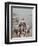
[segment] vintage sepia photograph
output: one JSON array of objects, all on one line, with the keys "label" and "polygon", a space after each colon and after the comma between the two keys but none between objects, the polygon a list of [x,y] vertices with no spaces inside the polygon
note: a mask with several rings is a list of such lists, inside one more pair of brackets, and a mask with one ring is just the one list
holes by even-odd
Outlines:
[{"label": "vintage sepia photograph", "polygon": [[11,18],[11,39],[17,37],[21,37],[19,38],[24,37],[32,37],[32,7],[31,9],[27,8],[23,9],[25,8],[13,8],[12,6],[12,11],[11,15],[12,13]]}]

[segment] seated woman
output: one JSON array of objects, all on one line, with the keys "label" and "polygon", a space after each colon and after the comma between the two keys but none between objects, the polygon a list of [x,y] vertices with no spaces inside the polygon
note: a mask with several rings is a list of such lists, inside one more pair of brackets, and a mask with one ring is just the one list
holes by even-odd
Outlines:
[{"label": "seated woman", "polygon": [[20,37],[25,36],[26,32],[26,23],[24,22],[20,22],[19,27]]}]

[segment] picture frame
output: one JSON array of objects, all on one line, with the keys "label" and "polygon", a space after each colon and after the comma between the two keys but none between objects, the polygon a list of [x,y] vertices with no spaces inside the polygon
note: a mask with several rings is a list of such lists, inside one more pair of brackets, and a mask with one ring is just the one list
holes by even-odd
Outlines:
[{"label": "picture frame", "polygon": [[[37,4],[27,3],[13,2],[5,2],[5,44],[11,44],[22,43],[26,43],[37,42]],[[22,32],[22,30],[23,30],[23,31]]]}]

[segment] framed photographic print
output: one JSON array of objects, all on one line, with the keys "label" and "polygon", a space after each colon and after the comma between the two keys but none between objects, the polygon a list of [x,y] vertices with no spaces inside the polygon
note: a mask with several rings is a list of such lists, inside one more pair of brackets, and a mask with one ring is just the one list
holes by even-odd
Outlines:
[{"label": "framed photographic print", "polygon": [[5,2],[5,44],[10,44],[23,43],[36,42],[37,42],[37,4],[24,3],[14,2]]}]

